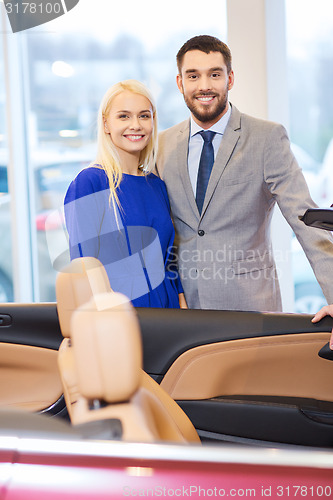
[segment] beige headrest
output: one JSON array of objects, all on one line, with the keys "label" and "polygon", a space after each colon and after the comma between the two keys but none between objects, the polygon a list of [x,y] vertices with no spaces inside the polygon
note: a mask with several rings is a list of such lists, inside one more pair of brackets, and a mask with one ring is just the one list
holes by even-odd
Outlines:
[{"label": "beige headrest", "polygon": [[56,284],[56,291],[57,307],[61,331],[64,337],[70,337],[70,322],[73,312],[80,306],[90,301],[93,296],[111,291],[111,289],[107,274],[104,267],[99,260],[93,257],[83,257],[74,260],[57,275]]},{"label": "beige headrest", "polygon": [[95,296],[93,300],[78,309],[73,315],[71,323],[71,330],[72,348],[77,375],[79,392],[88,399],[96,399],[103,400],[109,403],[116,403],[128,401],[137,390],[141,381],[142,351],[141,335],[138,320],[134,309],[128,298],[121,294],[114,292]]}]

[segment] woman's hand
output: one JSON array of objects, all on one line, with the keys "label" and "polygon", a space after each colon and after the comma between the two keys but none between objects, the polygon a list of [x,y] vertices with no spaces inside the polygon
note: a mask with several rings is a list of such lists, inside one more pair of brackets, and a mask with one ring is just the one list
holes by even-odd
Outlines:
[{"label": "woman's hand", "polygon": [[179,294],[179,300],[180,308],[184,309],[188,309],[188,308],[185,297],[184,293],[180,293],[182,294]]}]

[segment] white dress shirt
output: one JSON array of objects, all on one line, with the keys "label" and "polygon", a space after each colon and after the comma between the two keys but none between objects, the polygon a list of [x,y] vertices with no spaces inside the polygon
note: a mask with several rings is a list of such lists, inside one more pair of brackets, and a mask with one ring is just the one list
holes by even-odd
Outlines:
[{"label": "white dress shirt", "polygon": [[[194,194],[196,195],[197,178],[200,159],[204,141],[199,132],[203,130],[194,120],[192,116],[191,116],[189,145],[188,154],[188,167],[189,175]],[[221,119],[210,128],[208,129],[216,133],[212,142],[214,150],[214,161],[218,150],[219,149],[224,132],[231,114],[231,107],[229,103],[227,112],[223,115]]]}]

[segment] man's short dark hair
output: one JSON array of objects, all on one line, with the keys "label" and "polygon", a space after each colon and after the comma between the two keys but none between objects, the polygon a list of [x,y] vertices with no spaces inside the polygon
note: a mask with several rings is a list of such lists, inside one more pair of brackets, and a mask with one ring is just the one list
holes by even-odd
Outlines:
[{"label": "man's short dark hair", "polygon": [[201,51],[207,54],[211,52],[220,52],[222,55],[227,68],[228,74],[229,74],[232,68],[232,58],[230,50],[227,45],[217,38],[209,35],[200,35],[192,38],[185,42],[178,52],[176,57],[179,74],[181,74],[181,70],[184,57],[186,53],[190,51],[197,50]]}]

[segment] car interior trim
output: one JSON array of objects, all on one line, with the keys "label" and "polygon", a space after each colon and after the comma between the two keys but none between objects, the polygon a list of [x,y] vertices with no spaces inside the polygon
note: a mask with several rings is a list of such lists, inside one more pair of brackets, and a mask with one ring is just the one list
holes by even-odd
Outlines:
[{"label": "car interior trim", "polygon": [[0,400],[2,406],[20,408],[30,411],[40,411],[53,405],[61,396],[62,392],[62,388],[57,366],[57,351],[53,350],[30,346],[2,343],[0,345],[0,379],[7,382],[0,385]]},{"label": "car interior trim", "polygon": [[[257,338],[223,342],[196,347],[181,354],[169,369],[161,382],[161,386],[176,400],[188,400],[208,399],[230,394],[284,396],[313,398],[329,401],[333,401],[333,388],[331,380],[331,366],[329,362],[320,358],[317,354],[318,350],[329,338],[329,333],[322,332]],[[311,371],[307,368],[311,360]]]}]

